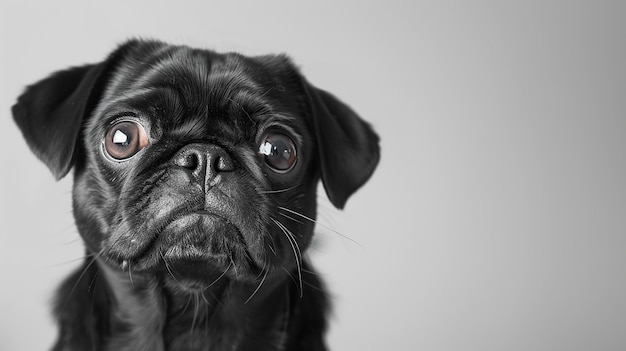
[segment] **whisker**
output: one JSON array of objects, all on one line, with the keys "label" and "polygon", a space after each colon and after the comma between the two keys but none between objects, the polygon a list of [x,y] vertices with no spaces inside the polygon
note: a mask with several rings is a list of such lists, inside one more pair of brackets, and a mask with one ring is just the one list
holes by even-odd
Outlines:
[{"label": "whisker", "polygon": [[[360,243],[353,239],[339,232],[334,229],[315,220],[309,217],[292,210],[285,207],[279,206],[278,208],[281,210],[286,211],[290,213],[300,217],[318,225],[352,242],[362,248],[364,247]],[[280,212],[278,213],[285,217],[291,219],[290,217],[283,213]]]},{"label": "whisker", "polygon": [[229,255],[229,257],[230,261],[233,266],[233,269],[235,273],[235,276],[239,277],[239,274],[237,270],[237,268],[233,259],[232,256]]},{"label": "whisker", "polygon": [[91,292],[94,284],[99,275],[99,269],[94,275],[90,282],[89,286],[88,287],[88,291]]},{"label": "whisker", "polygon": [[217,306],[222,305],[222,303],[220,299],[214,295],[210,289],[206,289],[203,291],[205,291],[210,295],[212,299],[216,304]]},{"label": "whisker", "polygon": [[257,287],[250,296],[244,303],[245,304],[247,304],[256,294],[258,292],[265,281],[268,275],[269,270],[265,269],[265,267],[264,266],[265,273],[261,281]]},{"label": "whisker", "polygon": [[191,304],[192,296],[193,295],[189,294],[188,297],[187,301],[184,307],[182,312],[180,313],[183,314],[187,311],[187,310],[190,304]]},{"label": "whisker", "polygon": [[63,308],[64,309],[67,304],[78,286],[80,282],[90,268],[94,263],[99,256],[101,254],[97,253],[99,254],[94,254],[94,256],[93,257],[85,267],[74,284],[67,297],[64,303]]},{"label": "whisker", "polygon": [[255,278],[255,280],[258,280],[264,273],[265,275],[265,270],[267,266],[267,262],[266,264],[265,262],[263,267],[259,272]]},{"label": "whisker", "polygon": [[166,269],[171,277],[176,281],[180,283],[174,274],[168,263],[166,258],[161,250],[159,250],[159,253],[164,262]]},{"label": "whisker", "polygon": [[278,246],[276,244],[272,235],[269,235],[269,240],[270,238],[271,243],[268,243],[268,247],[270,247],[270,250],[275,254],[273,255],[277,256],[277,251],[276,251]]},{"label": "whisker", "polygon": [[[204,301],[205,302],[207,311],[205,312],[208,312],[208,306],[210,306],[210,303],[202,291],[200,294],[200,295]],[[208,313],[207,314],[208,316]]]},{"label": "whisker", "polygon": [[132,274],[132,270],[131,263],[127,261],[128,262],[127,265],[129,278],[131,285],[131,286],[134,290],[134,283]]},{"label": "whisker", "polygon": [[[198,291],[193,293],[194,301],[194,312],[191,327],[190,334],[194,334],[193,333],[197,319],[199,315],[200,304],[199,299],[199,295]],[[190,342],[191,344],[191,340],[194,338],[190,338]]]},{"label": "whisker", "polygon": [[81,262],[88,258],[92,257],[97,254],[90,253],[77,258],[64,261],[49,265],[47,265],[47,267],[52,268],[54,268],[70,264],[77,262]]},{"label": "whisker", "polygon": [[298,283],[295,277],[293,277],[293,276],[289,270],[283,266],[281,266],[283,270],[291,280],[294,284],[298,284]]},{"label": "whisker", "polygon": [[267,246],[274,255],[275,256],[277,256],[277,253],[275,249],[272,245],[268,244]]},{"label": "whisker", "polygon": [[290,191],[300,186],[300,184],[298,184],[291,187],[283,189],[273,190],[269,190],[259,191],[260,194],[268,194],[281,193],[285,192]]},{"label": "whisker", "polygon": [[316,271],[304,269],[302,269],[302,271],[308,274],[312,275],[316,275],[320,276],[325,275],[321,273]]},{"label": "whisker", "polygon": [[325,293],[324,289],[323,289],[318,286],[317,286],[305,281],[304,284],[308,286],[309,287],[313,288],[315,290],[319,291],[323,293]]},{"label": "whisker", "polygon": [[[231,262],[222,274],[218,277],[211,283],[205,288],[203,289],[205,290],[211,287],[219,281],[228,271],[233,263],[231,259]],[[204,298],[204,295],[203,296]],[[208,301],[207,302],[208,304]]]},{"label": "whisker", "polygon": [[283,232],[287,238],[293,250],[296,262],[300,291],[300,297],[304,296],[303,295],[302,276],[301,268],[302,270],[301,261],[301,252],[296,240],[292,233],[281,223],[277,220],[273,218],[270,218]]},{"label": "whisker", "polygon": [[[305,223],[303,222],[302,221],[288,215],[283,213],[279,213],[283,216],[297,223],[301,224]],[[317,221],[314,222],[317,223]]]},{"label": "whisker", "polygon": [[[67,241],[63,242],[64,245],[71,245],[84,242],[80,236],[77,237]],[[67,229],[60,230],[63,231],[68,231],[74,228],[72,228],[68,224]]]}]

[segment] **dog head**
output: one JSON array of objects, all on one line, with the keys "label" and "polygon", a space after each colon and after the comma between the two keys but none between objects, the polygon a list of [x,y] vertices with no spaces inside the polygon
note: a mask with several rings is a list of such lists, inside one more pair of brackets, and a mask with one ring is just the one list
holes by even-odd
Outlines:
[{"label": "dog head", "polygon": [[310,85],[285,56],[246,57],[235,53],[222,54],[152,41],[132,40],[121,46],[101,63],[61,71],[27,88],[12,110],[15,120],[32,150],[49,168],[58,180],[74,168],[73,205],[77,226],[89,252],[97,255],[115,269],[147,274],[165,273],[183,284],[205,286],[222,276],[237,281],[252,281],[262,275],[279,270],[296,268],[302,251],[310,244],[316,215],[316,188],[320,178],[331,202],[338,208],[370,177],[379,160],[378,136],[350,108],[330,94]]}]

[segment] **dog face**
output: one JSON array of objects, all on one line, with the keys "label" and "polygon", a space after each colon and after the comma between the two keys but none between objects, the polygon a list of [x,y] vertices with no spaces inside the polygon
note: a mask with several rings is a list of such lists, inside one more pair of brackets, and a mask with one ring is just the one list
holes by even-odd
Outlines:
[{"label": "dog face", "polygon": [[57,178],[61,178],[74,166],[74,214],[78,228],[89,252],[97,255],[112,268],[142,274],[161,274],[170,278],[171,282],[189,288],[208,285],[223,277],[233,281],[250,282],[278,271],[298,269],[302,253],[311,241],[316,213],[316,187],[320,178],[332,203],[339,208],[371,175],[379,159],[378,139],[372,129],[349,108],[331,95],[310,85],[284,56],[245,57],[237,54],[222,54],[156,42],[130,41],[119,48],[101,63],[62,71],[28,88],[13,108],[14,118],[32,149],[48,166]]}]

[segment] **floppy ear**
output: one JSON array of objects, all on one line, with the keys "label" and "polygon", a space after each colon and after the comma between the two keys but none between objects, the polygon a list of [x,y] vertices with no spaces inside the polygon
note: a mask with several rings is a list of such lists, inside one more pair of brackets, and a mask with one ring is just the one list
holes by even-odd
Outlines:
[{"label": "floppy ear", "polygon": [[348,198],[368,180],[377,166],[380,157],[379,138],[368,123],[363,120],[348,106],[326,91],[319,89],[304,81],[304,89],[307,96],[313,121],[322,181],[328,197],[335,207],[342,209]]},{"label": "floppy ear", "polygon": [[98,64],[72,68],[67,70],[57,72],[46,78],[28,87],[12,108],[13,117],[34,154],[38,156],[49,168],[57,180],[63,178],[69,171],[74,163],[76,148],[83,120],[96,103],[99,79],[102,75],[106,62]]}]

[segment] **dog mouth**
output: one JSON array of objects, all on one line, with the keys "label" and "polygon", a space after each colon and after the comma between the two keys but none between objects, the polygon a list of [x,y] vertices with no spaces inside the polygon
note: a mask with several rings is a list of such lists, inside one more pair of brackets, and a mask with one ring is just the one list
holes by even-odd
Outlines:
[{"label": "dog mouth", "polygon": [[111,245],[109,257],[116,257],[122,270],[131,270],[137,273],[162,273],[177,281],[204,284],[213,282],[217,278],[225,275],[238,280],[252,280],[259,275],[264,265],[251,251],[251,246],[256,244],[247,242],[244,232],[246,228],[245,223],[238,223],[235,219],[216,211],[201,209],[191,210],[182,208],[170,212],[157,220],[141,235],[135,235],[132,230]]},{"label": "dog mouth", "polygon": [[161,256],[166,259],[171,259],[200,258],[204,256],[208,253],[213,257],[216,255],[221,255],[225,253],[222,245],[228,242],[245,246],[244,238],[237,226],[225,218],[214,213],[204,210],[200,210],[190,213],[180,214],[172,218],[167,225],[165,225],[155,239],[154,245],[157,245]]}]

